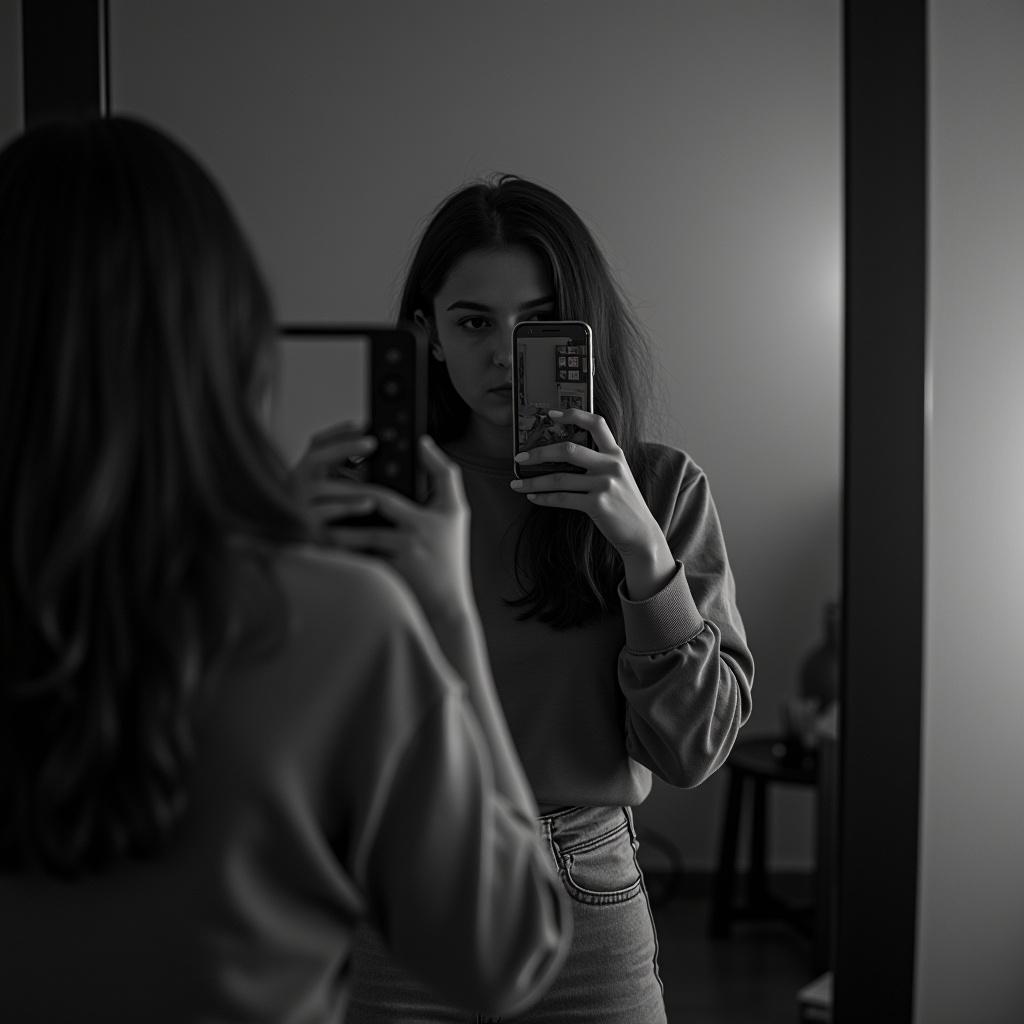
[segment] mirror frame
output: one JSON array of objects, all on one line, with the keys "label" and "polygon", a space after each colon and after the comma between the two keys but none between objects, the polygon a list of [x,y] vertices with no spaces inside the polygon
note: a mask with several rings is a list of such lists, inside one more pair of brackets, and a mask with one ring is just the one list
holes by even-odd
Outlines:
[{"label": "mirror frame", "polygon": [[839,754],[839,799],[833,1020],[913,1021],[916,953],[924,638],[924,515],[928,398],[926,314],[927,288],[927,0],[888,4],[873,0],[846,0],[843,6],[844,203],[844,434],[842,557],[843,624]]},{"label": "mirror frame", "polygon": [[[833,1019],[839,1024],[861,1020],[912,1021],[916,948],[922,692],[923,688],[924,501],[928,386],[925,312],[927,268],[927,1],[844,0],[842,7],[843,110],[844,334],[842,587],[843,641],[835,898]],[[109,112],[108,0],[21,0],[24,122],[28,126],[57,111]]]}]

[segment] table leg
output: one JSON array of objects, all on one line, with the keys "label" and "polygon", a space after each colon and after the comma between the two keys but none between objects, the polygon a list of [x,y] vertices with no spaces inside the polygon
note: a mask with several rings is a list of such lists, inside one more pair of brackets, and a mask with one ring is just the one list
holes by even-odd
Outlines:
[{"label": "table leg", "polygon": [[767,889],[766,861],[768,840],[768,826],[766,808],[767,793],[765,781],[761,778],[755,778],[753,782],[754,789],[752,822],[750,840],[750,859],[748,881],[748,902],[750,910],[756,914],[764,910],[768,902]]},{"label": "table leg", "polygon": [[727,802],[720,842],[719,855],[715,878],[709,927],[709,935],[713,938],[723,938],[729,935],[734,902],[735,868],[743,793],[744,775],[730,766]]}]

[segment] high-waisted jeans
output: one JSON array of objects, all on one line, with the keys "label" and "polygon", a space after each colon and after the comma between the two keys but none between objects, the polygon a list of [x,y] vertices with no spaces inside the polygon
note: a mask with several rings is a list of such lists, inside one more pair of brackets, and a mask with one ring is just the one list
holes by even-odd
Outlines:
[{"label": "high-waisted jeans", "polygon": [[514,1017],[490,1018],[448,1006],[394,963],[378,933],[364,926],[357,932],[352,965],[352,996],[346,1020],[350,1024],[479,1024],[490,1019],[534,1024],[666,1024],[663,990],[658,971],[656,931],[642,874],[637,861],[637,839],[631,810],[623,807],[566,807],[541,816],[538,825],[571,900],[574,930],[570,954],[552,986],[531,1009]]}]

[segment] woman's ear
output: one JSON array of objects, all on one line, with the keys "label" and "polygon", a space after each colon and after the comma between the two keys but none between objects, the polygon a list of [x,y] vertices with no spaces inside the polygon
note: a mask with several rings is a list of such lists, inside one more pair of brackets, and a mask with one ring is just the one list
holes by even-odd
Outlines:
[{"label": "woman's ear", "polygon": [[430,354],[438,361],[445,362],[445,356],[436,330],[430,318],[421,310],[417,309],[414,313],[414,321],[416,325],[426,332],[429,339]]}]

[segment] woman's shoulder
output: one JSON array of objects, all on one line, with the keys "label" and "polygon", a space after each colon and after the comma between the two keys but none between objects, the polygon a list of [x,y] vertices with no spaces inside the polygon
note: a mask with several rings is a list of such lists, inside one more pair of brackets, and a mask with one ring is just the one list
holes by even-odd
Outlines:
[{"label": "woman's shoulder", "polygon": [[[304,643],[317,638],[318,644],[350,647],[355,639],[363,649],[375,642],[388,642],[400,633],[419,635],[423,633],[422,615],[415,598],[395,572],[378,559],[344,550],[309,544],[251,548],[248,560],[249,593],[265,595],[276,592],[279,600],[278,613],[287,639],[294,642],[300,635]],[[266,602],[252,602],[262,606],[266,615]],[[246,588],[243,580],[243,601]]]},{"label": "woman's shoulder", "polygon": [[[390,705],[405,707],[411,720],[459,685],[439,655],[436,642],[412,593],[395,571],[376,559],[339,550],[306,545],[263,549],[250,562],[250,593],[261,595],[248,603],[257,611],[249,617],[250,635],[256,635],[247,667],[266,680],[285,716],[284,705],[318,708],[328,718],[345,717],[342,708],[360,708],[359,717],[366,722]],[[276,681],[288,679],[287,693],[280,692]]]},{"label": "woman's shoulder", "polygon": [[324,591],[351,597],[355,608],[366,608],[379,603],[407,606],[415,601],[396,572],[379,558],[368,555],[315,544],[298,544],[281,547],[273,556],[277,575],[299,594],[308,593],[319,597]]},{"label": "woman's shoulder", "polygon": [[309,544],[285,546],[277,552],[275,560],[280,574],[298,588],[318,592],[324,589],[351,592],[353,597],[366,596],[381,600],[403,603],[410,598],[395,573],[378,559],[344,550]]},{"label": "woman's shoulder", "polygon": [[667,534],[685,523],[688,531],[705,521],[713,502],[709,483],[704,470],[687,451],[667,444],[648,441],[643,447],[645,466],[643,490],[649,508]]},{"label": "woman's shoulder", "polygon": [[673,487],[676,491],[699,480],[705,479],[705,472],[689,453],[680,448],[660,442],[649,441],[641,445],[647,473],[653,483]]}]

